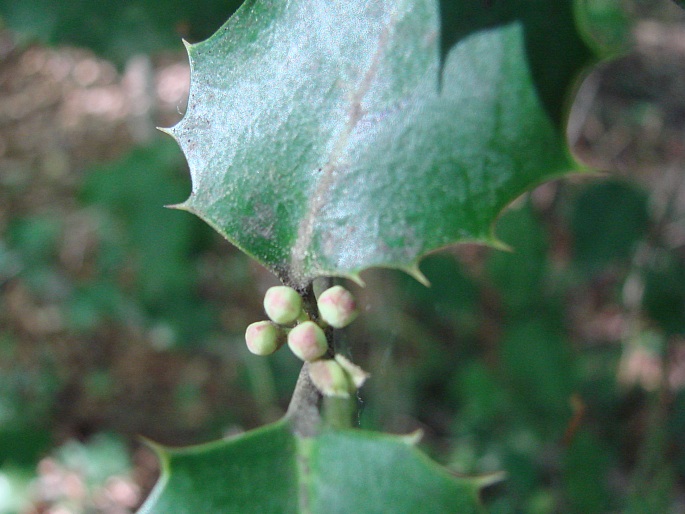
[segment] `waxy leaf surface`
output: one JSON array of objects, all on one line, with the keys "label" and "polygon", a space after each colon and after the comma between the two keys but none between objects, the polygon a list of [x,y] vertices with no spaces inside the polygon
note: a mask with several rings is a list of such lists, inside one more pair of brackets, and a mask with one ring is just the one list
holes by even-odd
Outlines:
[{"label": "waxy leaf surface", "polygon": [[474,241],[496,244],[492,226],[504,206],[537,183],[574,169],[562,135],[563,104],[570,84],[588,55],[576,31],[570,1],[526,0],[489,1],[475,0],[346,0],[259,0],[246,2],[216,34],[203,43],[188,46],[192,75],[188,110],[181,122],[168,131],[177,139],[189,162],[194,186],[190,198],[180,206],[197,214],[236,245],[292,285],[302,286],[319,276],[343,276],[359,280],[359,272],[374,266],[404,269],[421,280],[418,263],[426,253],[457,242]]}]

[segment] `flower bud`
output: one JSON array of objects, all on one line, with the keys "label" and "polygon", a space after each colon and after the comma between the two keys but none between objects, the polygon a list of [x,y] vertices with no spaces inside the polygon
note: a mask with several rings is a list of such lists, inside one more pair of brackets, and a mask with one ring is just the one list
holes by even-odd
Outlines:
[{"label": "flower bud", "polygon": [[309,374],[312,381],[316,388],[325,396],[331,396],[345,398],[349,398],[350,394],[355,390],[350,381],[349,376],[336,360],[328,359],[322,359],[309,364]]},{"label": "flower bud", "polygon": [[342,355],[336,354],[334,358],[347,374],[357,390],[361,388],[370,375],[360,367],[351,362],[351,361]]},{"label": "flower bud", "polygon": [[298,358],[308,362],[316,360],[322,357],[326,352],[328,347],[326,337],[324,331],[315,323],[311,321],[305,321],[292,329],[289,333],[287,338],[289,347]]},{"label": "flower bud", "polygon": [[279,324],[290,324],[296,321],[302,312],[302,299],[298,293],[292,288],[285,286],[275,286],[268,289],[265,295],[264,302],[264,307],[266,312],[270,319]]},{"label": "flower bud", "polygon": [[334,328],[342,328],[350,324],[356,317],[358,313],[356,302],[352,294],[348,290],[341,286],[334,286],[321,293],[318,300],[318,306],[320,315],[323,320]]},{"label": "flower bud", "polygon": [[248,348],[251,353],[264,356],[272,354],[282,346],[286,339],[285,333],[283,329],[270,321],[260,321],[251,324],[247,327],[245,335],[246,343]]}]

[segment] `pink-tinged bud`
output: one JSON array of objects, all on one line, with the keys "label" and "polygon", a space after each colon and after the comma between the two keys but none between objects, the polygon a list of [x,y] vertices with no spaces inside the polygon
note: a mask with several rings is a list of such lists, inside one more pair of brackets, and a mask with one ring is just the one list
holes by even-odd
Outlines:
[{"label": "pink-tinged bud", "polygon": [[285,286],[276,286],[268,289],[265,295],[264,302],[264,307],[266,312],[270,319],[279,324],[290,324],[296,321],[302,312],[302,299],[298,293],[292,288]]},{"label": "pink-tinged bud", "polygon": [[326,337],[324,331],[315,323],[311,321],[306,321],[294,327],[289,333],[287,340],[290,348],[297,357],[308,362],[314,361],[322,357],[326,352],[328,347]]},{"label": "pink-tinged bud", "polygon": [[347,374],[357,390],[361,388],[370,375],[360,367],[351,362],[350,360],[340,354],[336,354],[335,359],[337,362]]},{"label": "pink-tinged bud", "polygon": [[341,286],[334,286],[321,293],[318,300],[318,306],[320,315],[323,320],[334,328],[342,328],[348,325],[357,317],[358,313],[356,302],[352,294],[346,289]]},{"label": "pink-tinged bud", "polygon": [[248,348],[251,353],[264,356],[272,354],[282,346],[286,339],[285,331],[280,327],[270,321],[260,321],[251,324],[247,327],[245,335],[246,343]]},{"label": "pink-tinged bud", "polygon": [[350,394],[355,390],[347,373],[335,360],[329,359],[323,359],[310,363],[308,368],[310,377],[316,388],[325,396],[329,396],[345,398],[349,398]]}]

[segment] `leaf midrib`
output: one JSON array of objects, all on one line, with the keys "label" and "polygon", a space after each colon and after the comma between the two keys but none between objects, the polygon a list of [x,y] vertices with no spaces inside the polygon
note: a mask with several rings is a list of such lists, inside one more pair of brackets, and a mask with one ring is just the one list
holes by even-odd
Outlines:
[{"label": "leaf midrib", "polygon": [[380,32],[373,57],[358,87],[350,99],[347,121],[343,129],[339,134],[325,164],[321,169],[320,176],[314,193],[310,198],[306,212],[299,225],[297,237],[291,251],[290,267],[290,280],[295,284],[301,285],[308,280],[305,270],[307,251],[311,245],[314,232],[314,226],[319,212],[326,202],[327,194],[334,182],[334,173],[338,166],[348,144],[350,136],[363,116],[362,102],[377,75],[383,54],[387,47],[391,31],[397,22],[398,11],[394,11]]}]

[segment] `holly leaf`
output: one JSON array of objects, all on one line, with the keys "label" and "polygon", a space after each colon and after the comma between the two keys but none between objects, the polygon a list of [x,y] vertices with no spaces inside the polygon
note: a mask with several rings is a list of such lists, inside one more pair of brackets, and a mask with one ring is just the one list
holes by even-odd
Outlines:
[{"label": "holly leaf", "polygon": [[598,55],[609,56],[624,53],[630,49],[633,43],[632,32],[637,19],[630,17],[628,7],[622,0],[575,0],[575,14],[580,31],[586,41]]},{"label": "holly leaf", "polygon": [[240,5],[240,0],[198,0],[191,2],[180,0],[126,0],[122,2],[93,2],[89,0],[26,0],[19,2],[12,0],[0,0],[0,23],[16,32],[19,40],[25,43],[40,41],[44,43],[73,45],[87,47],[121,65],[125,64],[133,55],[177,48],[180,36],[195,40],[201,40],[211,35],[223,20],[235,11]]},{"label": "holly leaf", "polygon": [[429,459],[413,445],[411,438],[387,435],[359,430],[325,430],[313,437],[296,436],[286,420],[249,432],[236,438],[177,450],[157,448],[163,464],[162,477],[138,514],[225,513],[285,514],[294,513],[327,514],[361,512],[370,514],[392,512],[397,514],[432,513],[441,514],[449,512],[470,513],[483,512],[477,495],[480,488],[498,477],[468,478],[455,476]]},{"label": "holly leaf", "polygon": [[569,1],[516,0],[486,2],[478,0],[353,0],[332,3],[325,0],[256,0],[246,2],[214,36],[198,45],[188,45],[192,77],[188,110],[181,122],[169,131],[182,147],[190,166],[193,186],[190,198],[179,206],[200,216],[229,240],[292,285],[302,286],[319,276],[342,276],[360,281],[359,272],[374,266],[403,269],[422,280],[418,264],[424,254],[457,242],[470,241],[498,244],[491,226],[501,210],[517,196],[544,180],[578,167],[569,157],[560,127],[567,87],[588,53],[577,35]]}]

